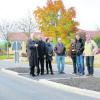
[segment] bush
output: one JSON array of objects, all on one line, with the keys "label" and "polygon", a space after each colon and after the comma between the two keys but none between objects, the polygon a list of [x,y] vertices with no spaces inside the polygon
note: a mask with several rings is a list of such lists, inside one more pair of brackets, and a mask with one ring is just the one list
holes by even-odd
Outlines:
[{"label": "bush", "polygon": [[95,37],[94,36],[94,40],[97,44],[99,49],[100,47],[100,35],[99,35]]},{"label": "bush", "polygon": [[26,53],[22,53],[21,56],[23,57],[27,57],[27,54]]}]

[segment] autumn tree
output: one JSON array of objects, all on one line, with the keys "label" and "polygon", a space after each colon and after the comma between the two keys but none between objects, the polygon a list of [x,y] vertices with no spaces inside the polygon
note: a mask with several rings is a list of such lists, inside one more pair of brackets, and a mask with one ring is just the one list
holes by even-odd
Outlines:
[{"label": "autumn tree", "polygon": [[34,11],[35,17],[37,22],[39,26],[39,28],[43,34],[44,33],[46,36],[50,36],[56,39],[56,41],[58,37],[61,37],[63,41],[64,44],[68,46],[69,42],[70,42],[70,38],[75,35],[76,30],[77,32],[77,26],[80,24],[74,20],[74,19],[76,15],[76,13],[74,7],[68,8],[70,9],[65,9],[64,5],[63,4],[62,0],[58,0],[54,1],[50,0],[47,0],[47,5],[41,8],[39,7]]}]

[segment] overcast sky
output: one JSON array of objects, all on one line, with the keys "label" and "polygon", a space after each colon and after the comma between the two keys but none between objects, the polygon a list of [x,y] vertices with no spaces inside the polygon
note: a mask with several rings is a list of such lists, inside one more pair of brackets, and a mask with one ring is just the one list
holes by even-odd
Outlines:
[{"label": "overcast sky", "polygon": [[[71,6],[75,7],[77,13],[76,20],[80,22],[80,28],[82,29],[91,30],[95,30],[99,27],[100,29],[100,10],[99,12],[100,8],[100,0],[61,0],[63,1],[66,8],[73,7]],[[0,20],[4,19],[9,20],[15,20],[15,21],[23,17],[30,11],[32,14],[32,10],[33,11],[35,10],[37,6],[43,6],[45,5],[47,0],[0,0]]]}]

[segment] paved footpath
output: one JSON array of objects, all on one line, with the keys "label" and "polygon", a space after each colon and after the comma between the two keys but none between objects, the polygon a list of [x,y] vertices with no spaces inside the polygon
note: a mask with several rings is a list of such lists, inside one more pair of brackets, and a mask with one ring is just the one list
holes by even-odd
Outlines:
[{"label": "paved footpath", "polygon": [[[29,64],[27,63],[15,63],[11,61],[4,61],[6,60],[2,61],[1,59],[0,64],[0,68],[16,68],[17,67],[24,68],[22,67],[29,68]],[[70,65],[66,64],[65,67],[65,73],[68,74],[72,74],[73,70],[73,69],[72,65]],[[95,68],[94,75],[96,77],[100,77],[100,68]],[[57,68],[55,63],[53,66],[53,70],[56,72],[57,72]],[[87,68],[85,68],[85,73],[87,73]]]}]

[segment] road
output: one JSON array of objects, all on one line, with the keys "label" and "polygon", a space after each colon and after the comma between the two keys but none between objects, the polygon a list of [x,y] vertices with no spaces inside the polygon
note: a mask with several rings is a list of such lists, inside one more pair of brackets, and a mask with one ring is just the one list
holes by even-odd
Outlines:
[{"label": "road", "polygon": [[34,82],[27,80],[23,78],[19,77],[15,75],[8,74],[4,72],[0,71],[0,100],[98,100],[95,98],[83,96],[77,94],[66,92],[66,91],[55,88],[52,88],[46,85],[39,83],[38,81]]}]

